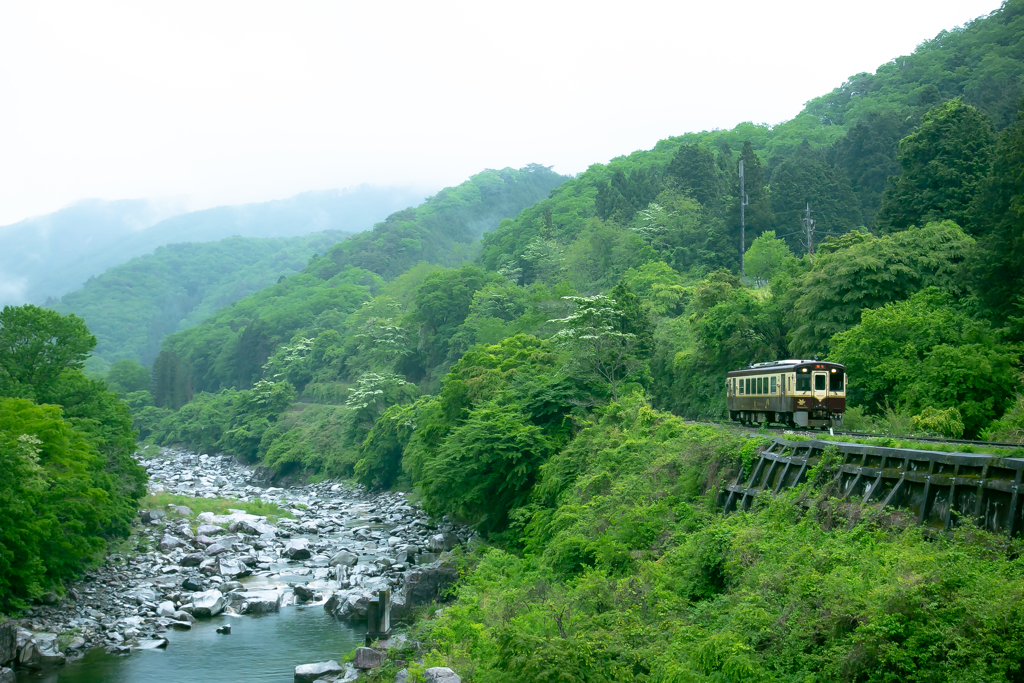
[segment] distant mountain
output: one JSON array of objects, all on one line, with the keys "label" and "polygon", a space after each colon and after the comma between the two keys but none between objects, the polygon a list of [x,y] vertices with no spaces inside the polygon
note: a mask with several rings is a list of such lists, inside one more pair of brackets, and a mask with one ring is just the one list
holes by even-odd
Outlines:
[{"label": "distant mountain", "polygon": [[134,257],[153,252],[157,247],[172,243],[217,241],[234,235],[245,237],[290,237],[331,230],[353,233],[368,229],[394,211],[420,202],[427,193],[406,187],[379,187],[364,185],[349,189],[308,192],[283,200],[237,206],[227,206],[180,214],[173,208],[146,200],[99,201],[90,199],[48,215],[27,219],[0,229],[0,304],[42,303],[51,298],[57,298],[83,285],[87,279]]},{"label": "distant mountain", "polygon": [[220,308],[302,270],[313,255],[324,252],[348,235],[339,231],[325,231],[297,237],[263,238],[232,237],[217,241],[173,244],[157,248],[155,253],[134,258],[88,280],[82,288],[67,294],[52,307],[63,313],[74,313],[84,319],[99,341],[88,366],[91,371],[104,372],[109,363],[122,358],[130,358],[145,364],[151,363],[168,334],[197,324]]}]

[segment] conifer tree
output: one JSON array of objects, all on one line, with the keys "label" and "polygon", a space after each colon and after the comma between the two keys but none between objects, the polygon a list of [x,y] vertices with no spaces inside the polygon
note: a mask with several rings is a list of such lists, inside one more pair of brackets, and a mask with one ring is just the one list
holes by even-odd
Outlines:
[{"label": "conifer tree", "polygon": [[970,233],[976,232],[970,222],[972,200],[988,173],[994,136],[991,125],[984,114],[957,98],[932,109],[925,115],[919,128],[900,142],[899,151],[901,174],[887,193],[877,219],[877,226],[883,232],[892,232],[943,220],[952,220]]}]

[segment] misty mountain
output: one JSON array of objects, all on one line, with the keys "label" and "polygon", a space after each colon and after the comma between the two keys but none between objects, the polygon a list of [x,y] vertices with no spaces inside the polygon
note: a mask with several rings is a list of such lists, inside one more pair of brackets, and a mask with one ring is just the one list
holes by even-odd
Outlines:
[{"label": "misty mountain", "polygon": [[349,189],[306,192],[288,199],[180,213],[180,208],[143,199],[113,201],[87,200],[48,215],[23,220],[0,228],[0,305],[28,303],[40,304],[74,290],[106,269],[170,243],[217,241],[231,236],[254,237],[292,237],[330,230],[352,233],[364,231],[396,210],[421,202],[426,192],[406,187],[380,187],[364,185]]}]

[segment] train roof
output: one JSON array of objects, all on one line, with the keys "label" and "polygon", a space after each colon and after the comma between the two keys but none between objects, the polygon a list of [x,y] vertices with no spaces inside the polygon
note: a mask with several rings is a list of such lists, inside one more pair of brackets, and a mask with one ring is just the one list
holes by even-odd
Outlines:
[{"label": "train roof", "polygon": [[734,370],[727,373],[729,375],[740,373],[746,374],[794,370],[803,366],[811,366],[816,365],[821,367],[821,369],[830,368],[846,368],[841,364],[826,361],[816,360],[787,359],[776,361],[757,363],[745,368]]}]

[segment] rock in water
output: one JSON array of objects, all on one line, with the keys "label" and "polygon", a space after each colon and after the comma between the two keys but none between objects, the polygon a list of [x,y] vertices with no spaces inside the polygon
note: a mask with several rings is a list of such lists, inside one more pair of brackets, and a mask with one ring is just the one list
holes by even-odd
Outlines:
[{"label": "rock in water", "polygon": [[223,576],[234,578],[247,576],[251,574],[251,570],[242,562],[236,559],[221,559],[219,562],[219,573]]},{"label": "rock in water", "polygon": [[311,683],[327,675],[340,673],[344,671],[343,667],[333,660],[328,661],[302,665],[295,667],[294,678],[295,683]]},{"label": "rock in water", "polygon": [[301,584],[294,585],[294,592],[297,597],[304,601],[311,600],[314,596],[314,591],[309,588],[305,585]]},{"label": "rock in water", "polygon": [[425,683],[461,683],[461,679],[452,669],[445,667],[433,667],[424,671],[424,677]]},{"label": "rock in water", "polygon": [[169,642],[166,638],[155,638],[157,639],[141,640],[135,649],[145,650],[164,649],[168,646]]},{"label": "rock in water", "polygon": [[216,633],[226,635],[231,635],[231,624],[226,624],[216,629]]},{"label": "rock in water", "polygon": [[281,601],[281,593],[273,590],[263,590],[259,591],[251,591],[241,594],[242,601],[237,610],[242,614],[261,614],[275,612],[279,612]]},{"label": "rock in water", "polygon": [[358,647],[355,652],[354,665],[355,669],[372,669],[382,667],[385,656],[385,653],[368,647]]},{"label": "rock in water", "polygon": [[330,558],[329,563],[330,566],[334,566],[341,565],[351,567],[357,565],[358,557],[354,554],[344,550],[340,551]]},{"label": "rock in water", "polygon": [[308,539],[302,538],[290,539],[285,545],[281,554],[293,560],[303,560],[311,558],[311,554],[308,548],[309,543]]},{"label": "rock in water", "polygon": [[211,590],[193,595],[193,615],[197,617],[212,617],[220,614],[223,610],[225,605],[225,601],[223,596],[219,590]]}]

